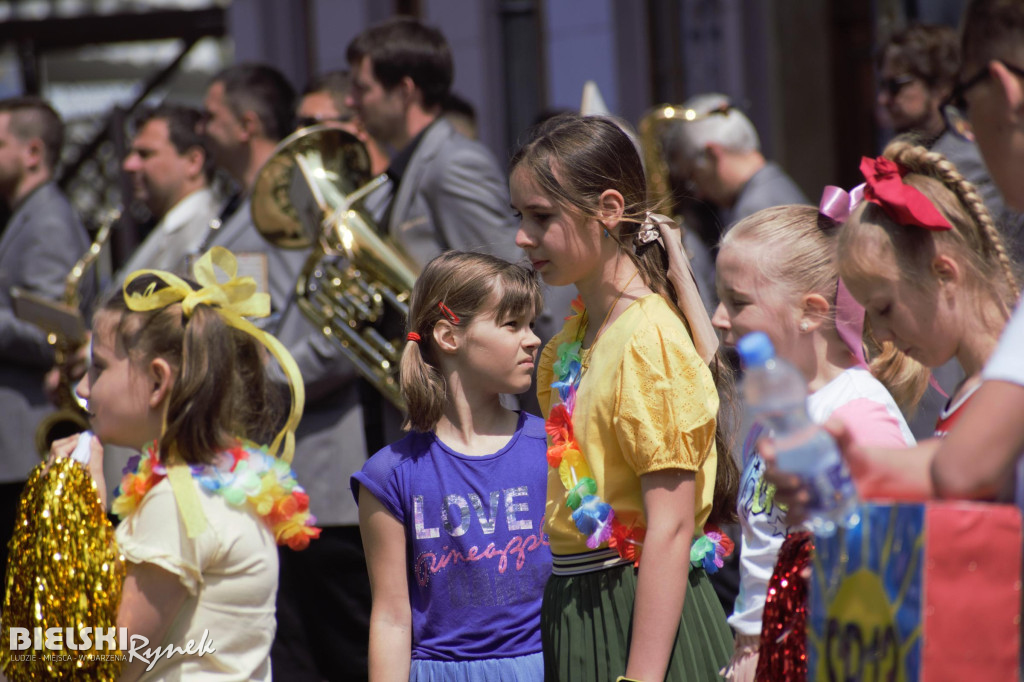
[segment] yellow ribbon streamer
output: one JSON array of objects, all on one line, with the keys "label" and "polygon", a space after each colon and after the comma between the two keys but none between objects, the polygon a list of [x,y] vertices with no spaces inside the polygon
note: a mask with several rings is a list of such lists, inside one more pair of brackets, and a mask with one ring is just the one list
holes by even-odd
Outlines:
[{"label": "yellow ribbon streamer", "polygon": [[[276,456],[281,447],[280,458],[289,464],[293,459],[295,447],[295,430],[301,418],[305,399],[304,385],[299,369],[290,353],[274,336],[263,331],[244,318],[270,316],[270,295],[258,292],[257,282],[251,277],[238,277],[237,258],[226,248],[215,246],[198,260],[194,268],[195,281],[202,287],[196,291],[184,280],[168,272],[148,269],[135,271],[126,278],[123,290],[128,309],[139,312],[152,311],[180,301],[185,318],[190,317],[196,306],[207,305],[216,310],[226,324],[248,334],[265,346],[281,366],[289,382],[291,405],[287,422],[269,446],[270,454]],[[175,452],[172,462],[167,463],[168,475],[189,538],[197,537],[206,528],[206,519],[201,509],[188,467]],[[156,276],[168,286],[158,290],[151,286],[145,293],[128,294],[129,283],[146,274]],[[228,280],[222,283],[217,280],[215,267],[227,274]]]}]

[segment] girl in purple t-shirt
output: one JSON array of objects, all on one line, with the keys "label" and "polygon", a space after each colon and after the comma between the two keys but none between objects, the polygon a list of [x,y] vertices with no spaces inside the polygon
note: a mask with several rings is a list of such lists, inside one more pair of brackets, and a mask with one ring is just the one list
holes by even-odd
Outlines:
[{"label": "girl in purple t-shirt", "polygon": [[451,251],[432,260],[417,280],[410,303],[407,343],[402,356],[401,391],[408,407],[410,435],[376,453],[351,480],[360,508],[360,528],[367,557],[372,594],[369,654],[370,679],[428,680],[543,680],[543,668],[539,624],[543,588],[550,572],[551,557],[543,527],[547,474],[545,426],[540,418],[505,408],[499,395],[522,393],[530,387],[540,341],[531,328],[543,301],[539,284],[532,272],[488,255]]}]

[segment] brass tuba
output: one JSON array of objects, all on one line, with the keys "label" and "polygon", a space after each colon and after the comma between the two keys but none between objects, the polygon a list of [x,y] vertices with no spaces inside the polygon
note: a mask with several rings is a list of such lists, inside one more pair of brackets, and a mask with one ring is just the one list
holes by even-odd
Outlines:
[{"label": "brass tuba", "polygon": [[408,302],[416,276],[416,268],[396,245],[378,233],[375,223],[362,204],[362,199],[386,182],[384,175],[371,179],[369,158],[364,145],[354,136],[334,126],[318,125],[297,131],[281,142],[259,172],[252,191],[252,220],[262,236],[279,248],[314,248],[296,283],[297,306],[324,335],[338,344],[363,377],[400,410],[405,408],[398,382],[399,363],[404,342],[392,334],[401,334],[408,312]]},{"label": "brass tuba", "polygon": [[[81,282],[86,273],[95,263],[121,215],[121,209],[114,209],[105,215],[90,247],[74,265],[65,280],[65,291],[59,303],[44,301],[29,293],[18,290],[11,291],[15,299],[16,313],[43,328],[48,333],[48,340],[54,348],[55,365],[58,369],[57,410],[47,415],[40,421],[35,434],[35,444],[40,457],[45,458],[54,441],[89,429],[88,414],[82,401],[75,395],[73,381],[70,374],[76,351],[85,340],[85,326],[79,311]],[[35,315],[25,310],[34,311],[49,310],[50,314]]]},{"label": "brass tuba", "polygon": [[[649,109],[639,121],[638,132],[647,179],[648,199],[654,205],[673,201],[669,170],[661,139],[666,125],[675,120],[691,120],[686,116],[684,107],[664,104]],[[674,205],[661,212],[667,213],[674,212]]]}]

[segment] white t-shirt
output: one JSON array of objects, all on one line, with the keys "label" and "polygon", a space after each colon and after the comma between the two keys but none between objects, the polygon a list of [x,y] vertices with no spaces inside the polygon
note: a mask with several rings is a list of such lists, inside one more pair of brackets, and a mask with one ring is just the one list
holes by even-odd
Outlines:
[{"label": "white t-shirt", "polygon": [[[729,623],[738,634],[755,636],[760,633],[767,588],[780,549],[788,531],[784,510],[774,502],[775,487],[763,480],[764,462],[755,451],[756,441],[764,432],[760,426],[754,424],[744,443],[743,452],[744,465],[738,500],[738,510],[742,533],[740,560],[740,588]],[[899,409],[885,387],[866,370],[861,368],[849,368],[808,398],[808,413],[815,422],[823,423],[833,416],[842,420],[859,443],[881,446],[903,447],[916,443]]]},{"label": "white t-shirt", "polygon": [[1010,382],[1015,384],[1024,385],[1024,297],[1017,307],[1004,329],[996,350],[990,357],[984,368],[982,375],[982,380],[1000,380]]},{"label": "white t-shirt", "polygon": [[[982,381],[997,380],[1004,381],[1024,386],[1024,297],[1002,332],[996,351],[991,355],[982,372]],[[1015,470],[1016,479],[1015,504],[1024,510],[1024,456],[1019,456]]]},{"label": "white t-shirt", "polygon": [[180,578],[189,595],[163,641],[149,643],[154,652],[159,645],[165,653],[168,643],[183,648],[192,640],[198,648],[203,638],[217,651],[201,655],[176,653],[160,659],[142,680],[270,680],[269,650],[276,630],[275,604],[278,581],[278,552],[273,535],[265,523],[245,508],[232,507],[218,494],[209,492],[193,481],[208,523],[207,529],[195,540],[187,537],[169,481],[165,478],[147,493],[136,510],[121,523],[115,535],[127,562],[154,564]]}]

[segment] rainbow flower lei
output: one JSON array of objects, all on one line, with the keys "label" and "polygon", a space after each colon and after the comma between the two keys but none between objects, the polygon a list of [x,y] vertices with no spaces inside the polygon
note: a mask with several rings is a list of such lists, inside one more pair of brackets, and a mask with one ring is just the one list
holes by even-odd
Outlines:
[{"label": "rainbow flower lei", "polygon": [[[600,498],[594,478],[574,433],[573,420],[577,391],[583,372],[581,352],[584,308],[581,298],[577,297],[571,304],[573,314],[565,319],[578,318],[577,340],[559,345],[553,371],[556,380],[551,385],[558,393],[560,401],[551,409],[545,424],[550,444],[547,451],[547,460],[550,467],[556,469],[566,492],[566,505],[573,510],[572,519],[580,533],[587,538],[586,545],[593,550],[606,543],[624,559],[639,564],[646,529],[641,526],[623,524],[616,515],[613,508]],[[704,529],[704,534],[692,543],[690,557],[692,566],[704,568],[708,573],[715,573],[723,564],[723,558],[732,553],[733,541],[709,523]]]},{"label": "rainbow flower lei", "polygon": [[[322,530],[314,526],[316,519],[309,511],[309,497],[297,482],[289,465],[280,459],[269,454],[266,448],[247,441],[239,441],[232,447],[217,454],[212,464],[190,466],[192,476],[205,488],[222,496],[232,506],[241,507],[247,504],[273,532],[276,542],[296,550],[305,549],[311,540],[319,537]],[[147,493],[167,475],[167,469],[160,463],[157,445],[155,441],[145,447],[142,454],[133,456],[126,465],[112,510],[122,520],[135,511]]]}]

